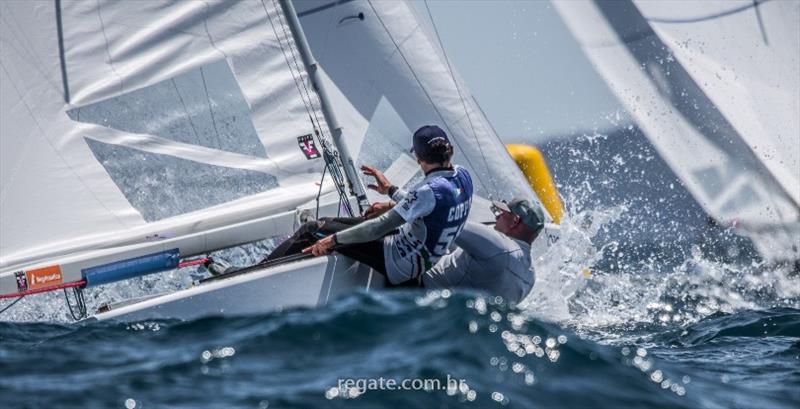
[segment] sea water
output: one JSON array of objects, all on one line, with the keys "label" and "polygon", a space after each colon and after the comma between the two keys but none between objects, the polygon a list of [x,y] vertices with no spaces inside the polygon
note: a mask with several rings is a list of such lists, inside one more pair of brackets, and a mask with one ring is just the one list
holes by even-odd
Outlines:
[{"label": "sea water", "polygon": [[[0,407],[150,408],[411,407],[538,407],[797,408],[800,404],[800,279],[792,266],[766,266],[747,243],[721,227],[697,227],[702,213],[664,168],[648,146],[629,146],[605,156],[601,152],[610,143],[631,143],[631,135],[590,135],[575,142],[546,147],[565,198],[566,214],[559,242],[544,256],[535,260],[537,283],[529,297],[518,305],[509,305],[503,299],[472,291],[402,291],[356,292],[317,308],[297,308],[257,316],[205,318],[191,321],[158,321],[72,324],[61,293],[28,296],[0,316]],[[85,291],[89,310],[109,301],[179,288],[207,273],[200,266]],[[254,263],[275,245],[267,241],[217,254],[238,266]]]}]

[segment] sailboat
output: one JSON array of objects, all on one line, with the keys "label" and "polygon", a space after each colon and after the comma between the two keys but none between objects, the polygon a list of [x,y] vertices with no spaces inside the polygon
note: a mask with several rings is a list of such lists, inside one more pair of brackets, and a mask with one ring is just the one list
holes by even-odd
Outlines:
[{"label": "sailboat", "polygon": [[555,7],[598,72],[641,127],[650,141],[713,221],[751,239],[762,258],[769,265],[792,263],[800,269],[800,93],[800,2],[747,0],[708,2],[618,0],[571,1],[555,0]]},{"label": "sailboat", "polygon": [[[409,2],[350,1],[304,2],[298,11],[289,0],[180,2],[162,0],[75,2],[0,2],[0,87],[2,91],[0,141],[0,298],[17,298],[43,292],[72,289],[75,319],[130,320],[169,318],[190,319],[208,315],[257,313],[299,305],[317,305],[352,290],[383,288],[383,276],[341,254],[259,266],[218,278],[205,279],[175,291],[106,305],[98,311],[86,311],[81,290],[192,264],[209,252],[288,234],[311,217],[358,214],[375,197],[366,191],[355,166],[368,161],[379,166],[395,184],[409,186],[421,178],[407,148],[410,130],[428,122],[442,125],[454,141],[456,160],[473,174],[476,189],[471,220],[490,221],[488,200],[517,196],[538,199],[451,65],[431,27]],[[557,228],[548,224],[546,236],[533,251],[542,253],[557,236]]]}]

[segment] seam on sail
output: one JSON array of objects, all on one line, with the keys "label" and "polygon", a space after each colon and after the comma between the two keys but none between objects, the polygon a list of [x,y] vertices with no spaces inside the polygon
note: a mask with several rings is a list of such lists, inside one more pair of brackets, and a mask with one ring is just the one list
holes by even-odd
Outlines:
[{"label": "seam on sail", "polygon": [[120,93],[124,93],[124,83],[121,77],[115,69],[109,46],[108,38],[106,33],[104,21],[103,21],[100,9],[100,0],[96,0],[96,8],[98,17],[100,22],[101,30],[104,40],[106,53],[108,57],[108,63],[111,70],[117,78],[119,82],[120,86]]},{"label": "seam on sail", "polygon": [[[416,73],[400,48],[399,44],[394,38],[391,33],[374,7],[371,0],[367,0],[370,7],[386,33],[392,42],[420,88],[427,97],[429,102],[447,130],[450,134],[455,136],[452,129],[443,116],[434,102],[428,91],[423,85]],[[480,172],[476,172],[476,177],[485,190],[489,191],[486,184],[480,174]],[[453,137],[452,142],[463,152],[465,152],[458,141],[458,138]],[[468,155],[463,155],[468,164],[474,169],[477,169],[470,159]]]},{"label": "seam on sail", "polygon": [[[59,89],[57,81],[49,77],[42,69],[46,65],[40,60],[36,54],[31,51],[35,49],[24,34],[20,35],[19,32],[25,32],[19,27],[17,19],[6,5],[4,10],[0,14],[0,21],[4,22],[3,26],[8,28],[9,32],[14,38],[22,43],[24,52],[17,47],[14,43],[8,41],[4,41],[0,37],[0,44],[6,44],[20,56],[28,56],[24,60],[31,62],[31,65],[53,89]],[[6,19],[6,15],[11,15],[10,19]],[[4,4],[2,1],[0,5]]]},{"label": "seam on sail", "polygon": [[[108,208],[104,202],[98,198],[98,197],[88,184],[83,179],[79,173],[74,169],[62,155],[59,149],[56,148],[34,114],[30,106],[29,107],[22,97],[21,100],[39,131],[42,137],[62,162],[73,174],[95,200],[107,211],[113,216],[122,227],[127,228],[129,227],[115,212]],[[9,73],[4,64],[0,60],[0,66],[9,78],[13,78]],[[22,95],[14,82],[11,81],[13,87],[18,95]]]}]

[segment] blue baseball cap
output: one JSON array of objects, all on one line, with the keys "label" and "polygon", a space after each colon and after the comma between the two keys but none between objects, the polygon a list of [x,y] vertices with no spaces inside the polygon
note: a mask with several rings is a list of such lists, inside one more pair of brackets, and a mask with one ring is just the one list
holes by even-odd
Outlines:
[{"label": "blue baseball cap", "polygon": [[412,153],[416,153],[419,157],[426,157],[431,153],[432,147],[441,141],[445,142],[449,147],[450,142],[446,133],[439,127],[435,125],[426,125],[418,129],[413,136],[413,147],[411,150]]}]

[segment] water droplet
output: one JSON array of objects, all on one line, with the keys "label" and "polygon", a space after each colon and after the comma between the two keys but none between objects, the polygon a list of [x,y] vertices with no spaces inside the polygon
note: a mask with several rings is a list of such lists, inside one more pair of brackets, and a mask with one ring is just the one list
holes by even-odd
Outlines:
[{"label": "water droplet", "polygon": [[475,333],[477,332],[479,327],[478,326],[477,322],[474,321],[470,321],[469,324],[469,329],[470,333]]},{"label": "water droplet", "polygon": [[335,398],[339,396],[339,389],[335,387],[330,387],[325,393],[325,397],[330,400]]},{"label": "water droplet", "polygon": [[653,382],[660,383],[663,379],[663,375],[661,370],[656,370],[651,374],[650,378]]},{"label": "water droplet", "polygon": [[498,392],[494,392],[491,394],[491,398],[497,402],[500,402],[504,399],[504,395],[502,393]]},{"label": "water droplet", "polygon": [[528,385],[533,385],[535,381],[535,378],[533,373],[531,372],[526,372],[525,377],[525,384]]}]

